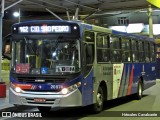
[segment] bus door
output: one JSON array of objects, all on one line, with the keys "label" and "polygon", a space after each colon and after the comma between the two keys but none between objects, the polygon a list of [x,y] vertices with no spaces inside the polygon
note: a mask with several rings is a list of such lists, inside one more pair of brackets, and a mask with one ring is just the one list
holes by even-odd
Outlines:
[{"label": "bus door", "polygon": [[83,86],[84,84],[82,92],[83,105],[84,106],[91,104],[93,104],[93,79],[94,73],[93,69],[94,53],[94,33],[89,31],[85,31],[84,37],[84,41],[82,47],[83,51],[83,55],[81,56],[83,56],[82,60],[83,64],[83,73],[84,77]]}]

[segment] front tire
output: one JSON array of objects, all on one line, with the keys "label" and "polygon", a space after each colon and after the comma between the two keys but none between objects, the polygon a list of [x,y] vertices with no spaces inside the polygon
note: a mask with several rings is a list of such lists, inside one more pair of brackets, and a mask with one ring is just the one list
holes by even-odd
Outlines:
[{"label": "front tire", "polygon": [[143,85],[142,81],[139,81],[138,85],[137,94],[136,92],[135,97],[138,101],[139,100],[142,98],[143,94]]},{"label": "front tire", "polygon": [[93,106],[93,111],[94,113],[98,113],[102,111],[103,110],[104,98],[104,94],[103,90],[101,86],[99,86],[96,97],[96,102]]}]

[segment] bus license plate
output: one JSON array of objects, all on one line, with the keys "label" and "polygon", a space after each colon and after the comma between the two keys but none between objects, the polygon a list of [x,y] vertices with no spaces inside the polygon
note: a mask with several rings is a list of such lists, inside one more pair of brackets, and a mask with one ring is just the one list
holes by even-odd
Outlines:
[{"label": "bus license plate", "polygon": [[46,102],[46,99],[44,98],[35,98],[34,101],[37,102],[42,103]]}]

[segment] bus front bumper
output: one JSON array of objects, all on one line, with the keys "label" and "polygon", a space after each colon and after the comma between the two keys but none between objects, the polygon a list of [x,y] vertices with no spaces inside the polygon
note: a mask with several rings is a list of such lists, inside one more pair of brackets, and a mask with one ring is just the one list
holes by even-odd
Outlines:
[{"label": "bus front bumper", "polygon": [[54,108],[55,107],[69,107],[82,106],[82,97],[81,92],[77,89],[65,95],[59,94],[52,92],[30,92],[20,93],[16,93],[11,87],[9,90],[9,101],[11,104],[20,105],[37,106],[46,106]]}]

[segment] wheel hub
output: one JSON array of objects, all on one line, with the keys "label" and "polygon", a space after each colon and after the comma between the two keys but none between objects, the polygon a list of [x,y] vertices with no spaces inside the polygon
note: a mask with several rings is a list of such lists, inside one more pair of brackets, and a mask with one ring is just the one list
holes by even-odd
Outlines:
[{"label": "wheel hub", "polygon": [[103,102],[103,98],[102,94],[98,93],[97,96],[97,100],[98,106],[101,106]]}]

